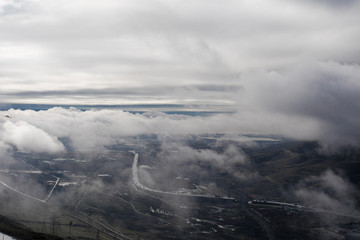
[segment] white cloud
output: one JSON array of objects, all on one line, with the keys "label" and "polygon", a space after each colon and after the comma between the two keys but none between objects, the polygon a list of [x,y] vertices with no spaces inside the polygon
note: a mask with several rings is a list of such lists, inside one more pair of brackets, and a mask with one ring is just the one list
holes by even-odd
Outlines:
[{"label": "white cloud", "polygon": [[2,133],[1,133],[3,141],[16,147],[18,150],[28,152],[45,152],[52,153],[62,151],[64,150],[62,143],[58,141],[55,137],[51,136],[41,129],[29,124],[29,123],[23,121],[19,121],[15,122],[6,121],[2,127]]}]

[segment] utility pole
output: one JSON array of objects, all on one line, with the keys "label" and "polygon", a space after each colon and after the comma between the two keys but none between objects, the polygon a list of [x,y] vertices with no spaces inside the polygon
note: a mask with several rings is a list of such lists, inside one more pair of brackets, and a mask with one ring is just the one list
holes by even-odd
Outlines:
[{"label": "utility pole", "polygon": [[52,227],[52,234],[55,235],[56,230],[55,229],[55,224],[56,224],[55,220],[56,222],[55,215],[54,216],[53,214],[51,223]]},{"label": "utility pole", "polygon": [[71,237],[71,232],[72,224],[73,224],[71,220],[69,223],[69,233]]},{"label": "utility pole", "polygon": [[42,231],[44,233],[46,233],[46,211],[47,213],[46,207],[43,212],[43,216]]}]

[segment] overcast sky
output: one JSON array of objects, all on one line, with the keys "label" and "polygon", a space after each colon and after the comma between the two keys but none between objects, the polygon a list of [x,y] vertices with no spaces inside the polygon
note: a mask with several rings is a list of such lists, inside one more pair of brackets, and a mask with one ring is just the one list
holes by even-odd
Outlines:
[{"label": "overcast sky", "polygon": [[[360,24],[360,1],[350,0],[196,0],[192,1],[162,0],[0,0],[0,103],[97,104],[171,104],[202,105],[196,108],[233,110],[237,112],[231,117],[222,116],[209,118],[206,124],[193,125],[194,119],[178,122],[168,117],[169,126],[185,125],[179,128],[199,132],[203,128],[227,132],[248,132],[277,133],[300,138],[336,143],[358,145],[360,136],[359,124],[360,120]],[[4,131],[16,134],[19,128],[43,134],[43,127],[39,124],[28,125],[28,113],[18,113],[23,122],[16,122],[3,125]],[[126,116],[126,120],[143,121],[138,117]],[[71,114],[58,111],[58,117]],[[93,113],[83,113],[86,119]],[[49,116],[43,113],[34,118]],[[53,133],[48,139],[59,136]],[[155,116],[158,120],[167,118]],[[54,149],[62,148],[55,144]],[[15,137],[7,141],[14,142]]]},{"label": "overcast sky", "polygon": [[[329,0],[239,0],[230,1],[210,0],[180,1],[172,0],[101,0],[0,0],[0,101],[5,102],[88,104],[174,103],[228,104],[241,108],[254,104],[240,99],[252,90],[249,81],[261,84],[268,81],[263,75],[270,73],[290,76],[299,66],[321,64],[340,64],[339,68],[349,65],[357,70],[360,59],[360,27],[359,2],[350,0],[341,1]],[[303,81],[302,72],[295,81]]]}]

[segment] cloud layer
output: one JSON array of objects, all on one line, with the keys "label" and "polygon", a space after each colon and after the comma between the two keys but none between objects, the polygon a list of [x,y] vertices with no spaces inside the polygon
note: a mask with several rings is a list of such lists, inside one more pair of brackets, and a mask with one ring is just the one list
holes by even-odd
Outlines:
[{"label": "cloud layer", "polygon": [[[53,108],[45,111],[19,110],[12,109],[1,112],[0,126],[1,140],[5,143],[11,144],[24,151],[43,151],[54,152],[64,150],[63,144],[58,139],[69,139],[75,149],[87,150],[113,144],[122,137],[144,134],[173,135],[211,133],[224,133],[229,135],[244,134],[277,134],[296,139],[319,141],[325,151],[335,151],[344,146],[359,146],[360,132],[356,130],[358,116],[356,112],[351,112],[351,106],[344,110],[344,115],[333,113],[334,110],[330,108],[321,112],[316,109],[327,108],[327,103],[312,103],[309,96],[305,102],[296,106],[303,111],[294,111],[295,106],[291,107],[292,103],[279,98],[278,102],[264,101],[272,108],[273,103],[277,105],[273,111],[261,110],[257,109],[237,112],[232,114],[217,114],[209,116],[195,116],[176,115],[153,112],[142,114],[134,114],[117,109],[80,111],[75,108],[66,109],[62,108]],[[332,118],[327,116],[326,114],[334,116]],[[266,99],[264,94],[262,101]],[[312,114],[311,108],[315,108]],[[297,97],[294,92],[293,98]],[[352,95],[347,94],[344,98]],[[355,91],[354,88],[348,91]],[[352,105],[356,108],[356,104]]]},{"label": "cloud layer", "polygon": [[155,132],[159,133],[204,132],[275,133],[299,139],[321,140],[324,149],[331,151],[341,145],[358,146],[360,137],[358,126],[360,115],[359,105],[360,47],[358,40],[360,35],[359,18],[360,3],[356,1],[311,1],[260,0],[252,1],[204,1],[186,2],[174,0],[166,1],[83,1],[29,0],[25,1],[8,0],[0,2],[0,102],[67,104],[139,104],[159,103],[183,104],[186,108],[217,109],[221,108],[237,112],[231,116],[220,115],[207,118],[178,118],[162,115],[153,118],[114,111],[80,113],[75,111],[53,110],[36,114],[32,112],[20,113],[14,112],[20,119],[54,137],[70,136],[75,145],[89,147],[108,143],[113,135],[118,135]]}]

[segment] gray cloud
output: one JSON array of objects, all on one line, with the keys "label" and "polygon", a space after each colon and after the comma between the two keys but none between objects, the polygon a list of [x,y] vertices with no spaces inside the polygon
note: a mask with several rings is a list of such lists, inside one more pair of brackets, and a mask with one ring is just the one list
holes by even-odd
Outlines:
[{"label": "gray cloud", "polygon": [[[325,148],[332,149],[339,145],[352,145],[358,146],[360,137],[360,133],[357,127],[360,117],[359,113],[360,109],[356,103],[360,101],[359,95],[360,89],[358,78],[360,71],[359,65],[355,64],[350,65],[331,62],[311,62],[311,63],[298,66],[290,71],[282,72],[275,72],[277,71],[259,73],[256,77],[250,76],[248,81],[254,81],[249,85],[249,102],[256,102],[259,107],[268,112],[277,112],[284,116],[282,117],[291,116],[298,118],[298,126],[292,127],[302,128],[300,118],[311,120],[316,123],[316,132],[314,138],[323,142]],[[312,138],[310,131],[308,137]]]},{"label": "gray cloud", "polygon": [[59,90],[37,91],[18,91],[10,92],[0,91],[0,95],[10,98],[13,97],[31,97],[35,98],[50,97],[54,98],[57,97],[74,97],[78,96],[85,97],[90,97],[94,98],[97,97],[108,96],[114,98],[117,96],[124,96],[128,97],[135,96],[161,97],[165,98],[170,96],[171,94],[175,100],[175,98],[179,98],[181,94],[189,95],[192,94],[197,93],[205,97],[209,94],[205,92],[211,92],[212,95],[219,95],[223,93],[236,93],[242,90],[241,86],[235,85],[230,85],[222,84],[224,85],[214,84],[203,84],[199,85],[175,86],[142,87],[138,87],[128,88],[124,87],[119,89],[113,88],[94,89],[90,88],[71,90]]},{"label": "gray cloud", "polygon": [[304,0],[306,1],[301,1],[301,2],[316,6],[317,5],[328,7],[333,7],[338,9],[340,7],[350,7],[354,5],[357,1],[355,0],[345,0],[341,1],[331,0]]},{"label": "gray cloud", "polygon": [[217,153],[216,151],[207,149],[194,149],[188,146],[182,144],[178,142],[169,145],[163,144],[162,149],[167,155],[169,152],[173,152],[166,158],[169,158],[171,162],[176,161],[187,161],[191,160],[206,161],[212,162],[219,166],[227,166],[231,167],[231,165],[236,163],[244,165],[248,163],[248,160],[244,153],[243,153],[238,149],[234,146],[230,145],[223,153]]},{"label": "gray cloud", "polygon": [[356,199],[357,190],[355,186],[348,180],[340,175],[335,174],[332,170],[327,170],[319,176],[310,177],[302,181],[297,187],[295,191],[295,195],[302,200],[307,204],[320,209],[329,211],[337,214],[347,216],[345,215],[355,216],[359,215],[359,212]]},{"label": "gray cloud", "polygon": [[258,173],[250,168],[250,163],[247,157],[240,148],[233,145],[229,145],[224,150],[202,149],[195,149],[185,144],[188,138],[183,135],[177,136],[160,136],[161,144],[160,151],[157,152],[155,165],[151,169],[151,175],[145,167],[138,173],[145,185],[156,188],[160,185],[166,188],[172,186],[176,186],[176,182],[175,178],[188,179],[196,179],[197,184],[206,185],[210,188],[216,189],[216,184],[212,181],[216,181],[212,177],[220,172],[227,175],[237,181],[248,181],[253,180],[258,177]]}]

